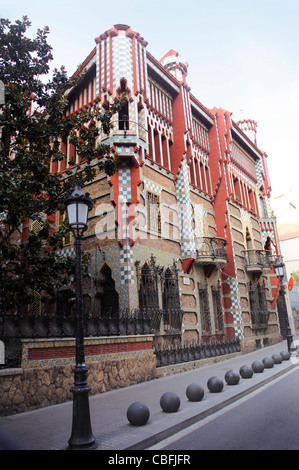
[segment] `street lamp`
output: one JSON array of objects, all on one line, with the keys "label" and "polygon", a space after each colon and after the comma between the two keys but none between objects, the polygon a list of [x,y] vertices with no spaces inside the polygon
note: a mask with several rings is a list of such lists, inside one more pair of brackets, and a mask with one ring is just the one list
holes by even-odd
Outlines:
[{"label": "street lamp", "polygon": [[279,261],[281,260],[277,259],[275,264],[274,265],[275,273],[279,280],[280,279],[283,301],[285,317],[286,327],[286,336],[287,340],[288,352],[290,352],[293,350],[291,346],[293,342],[293,337],[291,331],[287,310],[286,302],[285,298],[285,294],[282,283],[284,276],[284,264]]},{"label": "street lamp", "polygon": [[91,429],[89,402],[88,394],[91,388],[87,385],[87,368],[85,364],[84,343],[83,309],[82,288],[82,266],[81,243],[83,234],[87,227],[87,222],[88,212],[91,207],[91,200],[88,193],[84,195],[81,190],[81,183],[76,183],[73,193],[65,199],[65,203],[67,210],[69,226],[73,233],[75,238],[76,256],[76,363],[74,371],[74,385],[71,390],[73,394],[73,413],[72,432],[69,441],[68,449],[94,449],[97,445]]}]

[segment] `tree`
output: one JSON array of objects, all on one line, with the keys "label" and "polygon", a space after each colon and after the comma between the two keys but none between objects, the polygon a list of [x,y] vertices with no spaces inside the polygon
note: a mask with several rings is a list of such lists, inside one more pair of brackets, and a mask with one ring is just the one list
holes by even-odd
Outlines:
[{"label": "tree", "polygon": [[294,279],[294,284],[299,286],[299,270],[292,272],[292,274],[291,274]]},{"label": "tree", "polygon": [[[64,209],[63,201],[67,192],[73,189],[75,180],[81,179],[82,183],[92,181],[97,168],[111,175],[116,171],[117,163],[116,155],[111,154],[109,145],[97,144],[100,123],[105,133],[110,133],[112,115],[122,107],[122,100],[116,100],[105,113],[97,106],[66,118],[64,114],[68,103],[67,91],[78,84],[84,76],[84,69],[80,66],[77,73],[69,79],[63,66],[60,70],[55,69],[49,80],[50,63],[52,59],[51,47],[47,41],[50,28],[39,29],[34,40],[25,36],[26,30],[32,25],[26,16],[12,24],[8,19],[0,19],[0,76],[5,88],[5,101],[0,109],[0,284],[6,307],[10,308],[30,303],[34,298],[35,292],[47,291],[51,296],[60,287],[63,281],[72,271],[73,263],[71,259],[59,256],[57,252],[62,246],[62,238],[66,235],[68,228],[63,226],[55,233],[53,221],[56,211]],[[50,163],[66,158],[61,151],[61,141],[70,137],[82,164],[75,165],[64,173],[64,177],[58,174],[51,174]],[[36,110],[32,113],[31,108],[34,101]],[[97,163],[96,167],[89,164],[96,159]]]}]

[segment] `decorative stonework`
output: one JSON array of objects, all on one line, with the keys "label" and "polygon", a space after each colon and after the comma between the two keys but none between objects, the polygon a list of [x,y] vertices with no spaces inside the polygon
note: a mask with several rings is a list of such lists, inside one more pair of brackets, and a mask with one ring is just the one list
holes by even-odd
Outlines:
[{"label": "decorative stonework", "polygon": [[[147,336],[104,337],[85,339],[85,349],[86,363],[128,358],[132,358],[138,356],[147,356],[153,354],[152,345],[153,339],[153,335]],[[31,368],[39,368],[74,364],[75,350],[75,339],[67,339],[39,340],[23,340],[22,363],[22,368],[26,369]]]}]

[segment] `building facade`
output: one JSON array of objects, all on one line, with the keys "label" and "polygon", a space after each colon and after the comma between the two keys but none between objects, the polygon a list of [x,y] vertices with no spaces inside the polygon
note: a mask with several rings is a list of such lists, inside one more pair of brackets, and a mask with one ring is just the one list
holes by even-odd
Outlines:
[{"label": "building facade", "polygon": [[[156,343],[198,342],[233,337],[240,338],[243,351],[280,341],[281,330],[277,308],[279,285],[273,269],[274,260],[281,255],[275,221],[270,208],[270,184],[267,167],[267,155],[256,146],[256,123],[252,121],[234,122],[229,111],[218,108],[208,109],[192,94],[187,82],[188,64],[172,49],[159,61],[147,51],[147,42],[127,25],[116,25],[95,39],[95,47],[84,62],[86,74],[80,85],[70,91],[67,115],[97,104],[106,110],[115,98],[125,93],[127,101],[120,113],[113,118],[113,129],[109,135],[102,133],[100,139],[111,146],[119,161],[117,172],[111,177],[99,172],[93,182],[83,189],[89,192],[94,202],[83,241],[83,249],[91,253],[90,273],[84,279],[84,308],[93,315],[109,313],[116,318],[125,310],[131,312],[142,311],[151,316]],[[74,146],[64,142],[65,161],[52,163],[52,171],[62,173],[76,156]],[[65,243],[63,253],[73,253],[73,245],[70,237]]]}]

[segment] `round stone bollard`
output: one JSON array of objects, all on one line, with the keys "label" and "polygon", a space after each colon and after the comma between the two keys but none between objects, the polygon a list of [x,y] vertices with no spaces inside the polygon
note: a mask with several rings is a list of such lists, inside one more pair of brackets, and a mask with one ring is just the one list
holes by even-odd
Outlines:
[{"label": "round stone bollard", "polygon": [[165,392],[160,399],[160,405],[163,411],[167,413],[170,413],[175,412],[179,409],[180,405],[180,399],[176,393],[172,392]]},{"label": "round stone bollard", "polygon": [[225,380],[228,385],[236,385],[239,383],[240,379],[240,375],[234,370],[230,370],[226,372],[225,376]]},{"label": "round stone bollard", "polygon": [[224,386],[223,382],[219,377],[215,376],[214,376],[210,378],[209,379],[207,383],[208,388],[211,393],[218,393],[222,391]]},{"label": "round stone bollard", "polygon": [[263,362],[257,360],[253,362],[251,367],[252,367],[253,372],[256,373],[261,373],[263,372],[265,367],[263,363]]},{"label": "round stone bollard", "polygon": [[281,357],[282,355],[283,361],[286,361],[290,359],[291,354],[287,351],[284,351],[280,352]]},{"label": "round stone bollard", "polygon": [[273,368],[274,366],[274,360],[270,357],[265,357],[262,362],[263,362],[263,363],[266,369],[267,368]]},{"label": "round stone bollard", "polygon": [[250,366],[246,365],[243,365],[239,370],[240,376],[245,379],[252,378],[253,374],[253,370]]},{"label": "round stone bollard", "polygon": [[283,360],[282,356],[280,355],[282,354],[278,354],[276,353],[272,355],[272,358],[274,362],[274,364],[281,364]]},{"label": "round stone bollard", "polygon": [[131,425],[137,426],[141,426],[146,424],[149,418],[150,414],[148,407],[144,404],[140,402],[134,402],[128,407],[127,412],[127,418]]},{"label": "round stone bollard", "polygon": [[186,395],[189,400],[193,402],[200,401],[203,399],[204,395],[204,390],[202,386],[198,384],[194,383],[188,386],[186,390]]}]

